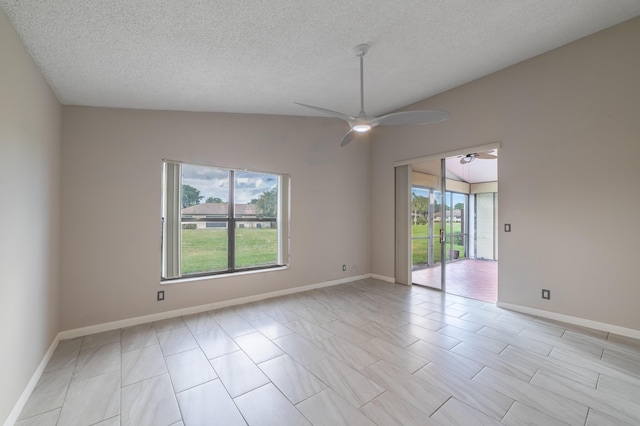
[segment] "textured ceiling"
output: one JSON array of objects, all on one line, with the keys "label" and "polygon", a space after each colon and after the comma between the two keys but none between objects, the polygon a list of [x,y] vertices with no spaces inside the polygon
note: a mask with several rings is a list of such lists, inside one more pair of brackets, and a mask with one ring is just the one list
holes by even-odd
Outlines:
[{"label": "textured ceiling", "polygon": [[365,58],[365,107],[370,116],[386,113],[454,87],[639,15],[640,0],[325,0],[321,1],[287,0],[239,0],[231,1],[187,0],[0,0],[0,7],[5,11],[62,104],[177,110],[306,115],[321,115],[293,104],[293,100],[355,115],[359,110],[359,64],[351,49],[361,43],[370,43],[371,49]]}]

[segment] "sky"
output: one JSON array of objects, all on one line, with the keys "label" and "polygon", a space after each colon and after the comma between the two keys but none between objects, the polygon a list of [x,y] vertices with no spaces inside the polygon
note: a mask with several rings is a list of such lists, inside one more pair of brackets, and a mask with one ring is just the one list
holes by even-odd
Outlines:
[{"label": "sky", "polygon": [[[229,192],[229,171],[225,169],[221,169],[212,167],[182,164],[182,174],[183,184],[192,186],[200,191],[200,195],[204,196],[201,202],[204,203],[208,197],[219,198],[224,202],[228,202]],[[245,171],[235,171],[235,178],[236,182],[235,191],[235,204],[248,204],[253,199],[259,198],[262,193],[277,187],[277,175]]]},{"label": "sky", "polygon": [[415,196],[421,196],[426,198],[430,198],[429,197],[430,190],[428,189],[417,186],[412,186],[412,193],[415,194],[417,195]]}]

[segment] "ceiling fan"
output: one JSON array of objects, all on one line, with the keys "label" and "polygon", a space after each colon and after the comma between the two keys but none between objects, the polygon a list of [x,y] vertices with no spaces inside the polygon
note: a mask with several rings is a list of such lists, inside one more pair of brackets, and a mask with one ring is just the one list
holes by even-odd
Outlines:
[{"label": "ceiling fan", "polygon": [[483,152],[479,153],[470,153],[463,156],[459,156],[460,160],[460,164],[467,164],[475,160],[476,159],[496,159],[497,155],[487,152]]},{"label": "ceiling fan", "polygon": [[388,114],[378,117],[373,117],[367,116],[364,110],[363,58],[369,49],[369,44],[360,44],[353,49],[360,60],[360,103],[361,109],[359,114],[354,117],[334,111],[318,107],[295,102],[294,103],[301,106],[319,111],[328,115],[339,118],[346,121],[349,125],[350,129],[344,136],[341,142],[341,146],[345,146],[352,141],[358,134],[362,134],[367,132],[378,125],[385,126],[408,125],[426,124],[446,120],[451,115],[448,112],[435,110],[423,110],[400,112]]}]

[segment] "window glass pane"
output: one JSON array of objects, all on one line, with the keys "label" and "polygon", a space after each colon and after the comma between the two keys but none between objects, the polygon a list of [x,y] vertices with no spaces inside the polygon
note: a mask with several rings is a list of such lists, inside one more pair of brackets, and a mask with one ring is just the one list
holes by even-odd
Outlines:
[{"label": "window glass pane", "polygon": [[465,227],[464,217],[466,209],[466,203],[467,195],[456,193],[452,193],[453,202],[453,222],[459,224],[459,226],[454,228],[454,233],[458,233],[465,232]]},{"label": "window glass pane", "polygon": [[[433,259],[432,266],[441,262],[441,253],[440,232],[443,226],[446,230],[446,226],[443,222],[443,210],[439,200],[441,200],[442,195],[441,191],[434,191],[432,199],[432,204],[429,206],[434,209],[433,220],[433,230],[432,235]],[[446,203],[446,196],[445,198],[445,205]],[[445,221],[446,219],[446,213],[445,215]]]},{"label": "window glass pane", "polygon": [[440,243],[440,230],[442,226],[442,222],[438,221],[436,223],[434,219],[433,226],[433,238],[431,239],[433,247],[433,263],[430,264],[434,265],[439,264],[442,256],[442,243]]},{"label": "window glass pane", "polygon": [[429,207],[429,195],[431,190],[417,186],[412,186],[412,237],[416,237],[427,236],[427,230]]},{"label": "window glass pane", "polygon": [[227,222],[200,222],[188,221],[183,219],[182,226],[181,269],[182,275],[186,275],[228,270],[228,243]]},{"label": "window glass pane", "polygon": [[240,269],[277,264],[278,256],[278,241],[277,224],[276,220],[270,221],[246,221],[236,220],[235,239],[235,268]]},{"label": "window glass pane", "polygon": [[412,262],[413,268],[420,268],[428,265],[430,240],[429,237],[429,217],[430,189],[414,185],[412,187],[411,213],[412,217],[411,227],[412,247]]},{"label": "window glass pane", "polygon": [[277,175],[244,171],[236,171],[234,180],[235,214],[235,218],[277,218],[278,190],[278,180]]},{"label": "window glass pane", "polygon": [[229,174],[227,170],[211,167],[182,164],[182,214],[181,218],[182,228],[181,263],[181,275],[187,275],[220,271],[228,269],[228,224],[226,220],[220,220],[228,217],[229,184]]},{"label": "window glass pane", "polygon": [[451,224],[451,237],[449,243],[449,253],[450,259],[466,258],[466,253],[465,249],[466,245],[466,236],[465,234],[467,226],[466,221],[466,215],[468,195],[464,194],[454,193],[452,195],[452,202],[453,206]]},{"label": "window glass pane", "polygon": [[182,164],[182,212],[183,216],[192,216],[198,219],[215,218],[228,217],[229,186],[229,170],[211,167]]},{"label": "window glass pane", "polygon": [[[163,237],[162,278],[167,280],[196,275],[208,275],[230,273],[247,269],[257,269],[286,264],[288,257],[288,196],[288,177],[281,175],[186,164],[167,160],[163,169],[163,215],[164,220]],[[169,217],[170,205],[174,206],[174,220]]]}]

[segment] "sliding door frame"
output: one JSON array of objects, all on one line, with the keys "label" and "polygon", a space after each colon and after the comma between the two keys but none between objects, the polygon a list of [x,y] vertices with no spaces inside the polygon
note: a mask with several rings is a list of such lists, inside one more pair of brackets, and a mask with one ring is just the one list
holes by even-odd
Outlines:
[{"label": "sliding door frame", "polygon": [[411,165],[398,166],[394,169],[395,183],[395,282],[401,284],[408,285],[412,285],[411,239],[411,181],[412,169]]},{"label": "sliding door frame", "polygon": [[[464,148],[395,162],[394,165],[396,211],[395,262],[395,281],[407,285],[412,285],[411,272],[411,255],[412,251],[411,244],[411,210],[409,205],[411,198],[411,172],[413,164],[439,160],[441,164],[441,197],[443,202],[446,190],[446,158],[465,155],[471,152],[488,151],[501,148],[501,142],[494,142],[488,144]],[[446,292],[446,261],[445,252],[447,244],[443,243],[441,247],[441,290]],[[404,179],[399,185],[398,174],[400,170],[406,170],[408,182],[405,186]],[[397,193],[401,191],[406,191],[405,195]],[[406,211],[406,218],[399,217],[405,213]]]},{"label": "sliding door frame", "polygon": [[446,292],[446,266],[447,260],[446,256],[448,244],[447,243],[446,220],[445,213],[446,215],[446,157],[440,158],[441,166],[440,175],[441,179],[440,184],[440,206],[441,211],[440,216],[441,220],[440,227],[440,267],[441,269],[440,274],[441,278],[440,289],[442,292]]}]

